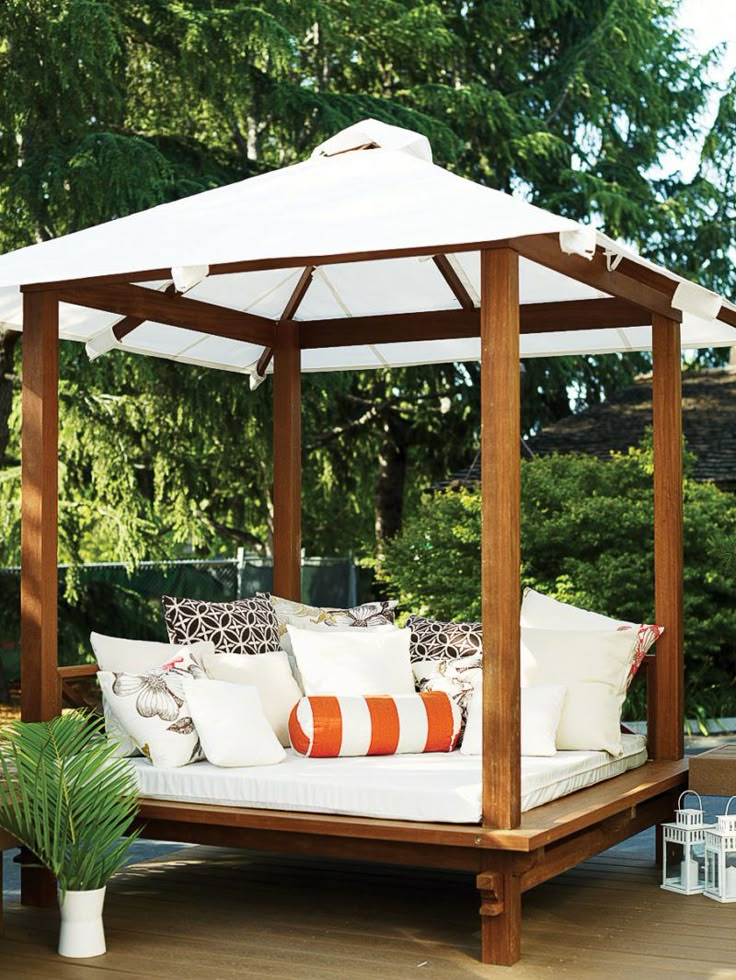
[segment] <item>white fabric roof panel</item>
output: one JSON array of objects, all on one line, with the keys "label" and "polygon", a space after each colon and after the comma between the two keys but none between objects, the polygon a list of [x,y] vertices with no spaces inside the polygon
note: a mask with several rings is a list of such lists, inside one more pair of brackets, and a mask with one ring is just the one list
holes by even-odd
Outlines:
[{"label": "white fabric roof panel", "polygon": [[[426,138],[369,119],[334,136],[306,162],[0,256],[0,324],[22,329],[21,285],[168,269],[172,279],[141,284],[158,290],[191,271],[190,298],[276,320],[281,315],[303,271],[303,266],[207,275],[207,269],[219,264],[323,257],[295,317],[301,320],[340,318],[348,339],[351,317],[458,309],[460,304],[429,256],[374,259],[341,263],[328,258],[401,249],[437,249],[539,234],[559,234],[568,251],[589,255],[593,244],[625,257],[678,283],[684,281],[589,228],[433,166]],[[263,348],[157,323],[147,323],[130,332],[120,344],[109,330],[121,317],[63,303],[60,308],[60,337],[88,343],[97,353],[116,348],[236,371],[253,372]],[[313,371],[431,363],[479,358],[479,341],[466,339],[325,348],[303,351],[303,370]],[[522,335],[522,356],[639,350],[651,347],[651,327],[636,327]],[[714,319],[723,300],[704,290],[684,284],[680,289],[684,314],[682,345],[697,347],[736,344],[736,329]],[[522,258],[520,265],[521,304],[604,298],[605,293]],[[480,292],[480,263],[478,250],[449,253],[449,261],[477,306]],[[369,144],[378,148],[345,152]]]}]

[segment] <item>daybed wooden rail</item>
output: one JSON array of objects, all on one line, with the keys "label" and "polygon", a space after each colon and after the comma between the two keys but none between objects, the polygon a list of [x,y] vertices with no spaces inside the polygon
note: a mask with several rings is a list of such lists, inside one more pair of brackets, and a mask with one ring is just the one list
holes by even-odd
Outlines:
[{"label": "daybed wooden rail", "polygon": [[[482,898],[482,960],[510,964],[519,956],[520,891],[666,816],[685,779],[683,757],[683,654],[680,312],[671,306],[677,282],[625,258],[613,269],[599,246],[591,260],[562,253],[557,236],[540,234],[497,241],[435,245],[423,242],[400,250],[255,260],[210,267],[209,275],[301,266],[305,271],[279,322],[136,286],[148,280],[170,278],[170,270],[134,270],[93,279],[24,286],[21,621],[22,627],[22,715],[28,721],[54,717],[61,704],[57,666],[57,525],[58,307],[61,300],[128,317],[127,330],[148,319],[210,334],[248,340],[274,352],[274,592],[288,598],[300,599],[300,525],[301,457],[300,382],[301,351],[312,346],[382,343],[388,340],[386,317],[361,317],[352,335],[350,321],[321,323],[292,319],[316,268],[326,264],[422,255],[434,256],[437,274],[447,278],[447,254],[478,250],[481,264],[481,300],[478,315],[461,296],[459,312],[437,311],[397,318],[397,340],[481,335],[482,499],[482,604],[486,682],[484,689],[483,826],[459,828],[256,812],[144,802],[147,833],[177,839],[335,853],[337,846],[366,858],[468,867],[477,872]],[[654,507],[656,622],[665,626],[648,684],[649,750],[654,760],[641,769],[520,817],[519,570],[519,331],[580,329],[584,320],[589,326],[645,322],[649,315],[652,325],[654,384]],[[519,307],[519,256],[605,292],[610,299],[573,310],[551,302],[548,311]],[[32,903],[55,901],[52,884],[28,870],[24,873],[23,900]],[[456,296],[459,283],[448,283]]]}]

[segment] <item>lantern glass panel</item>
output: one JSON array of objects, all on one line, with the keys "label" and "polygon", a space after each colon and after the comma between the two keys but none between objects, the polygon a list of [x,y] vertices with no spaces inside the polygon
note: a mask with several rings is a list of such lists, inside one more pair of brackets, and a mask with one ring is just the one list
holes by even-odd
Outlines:
[{"label": "lantern glass panel", "polygon": [[718,891],[720,887],[719,865],[718,856],[715,852],[709,850],[707,853],[707,879],[709,890]]},{"label": "lantern glass panel", "polygon": [[670,841],[666,841],[665,846],[665,876],[664,883],[671,885],[680,885],[684,884],[686,870],[687,866],[685,861],[686,849],[684,845],[678,842]]},{"label": "lantern glass panel", "polygon": [[728,899],[736,899],[736,851],[727,851],[725,856],[724,897]]}]

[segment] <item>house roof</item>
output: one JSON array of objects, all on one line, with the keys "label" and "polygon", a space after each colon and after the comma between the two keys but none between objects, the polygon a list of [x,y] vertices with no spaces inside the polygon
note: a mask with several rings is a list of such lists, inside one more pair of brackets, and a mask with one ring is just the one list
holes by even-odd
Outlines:
[{"label": "house roof", "polygon": [[[682,379],[683,428],[688,448],[696,457],[692,475],[699,481],[712,481],[723,489],[736,490],[736,367],[684,373]],[[652,425],[652,379],[651,375],[640,378],[602,403],[550,425],[526,442],[530,454],[541,456],[553,453],[582,453],[608,460],[612,451],[625,453],[631,447],[640,443],[647,427]],[[477,456],[469,466],[435,485],[433,490],[464,485],[471,486],[480,483],[480,464]]]},{"label": "house roof", "polygon": [[[736,343],[736,328],[716,318],[725,310],[736,326],[736,306],[641,258],[592,228],[538,208],[523,200],[466,180],[432,163],[429,142],[421,135],[366,119],[317,147],[310,160],[0,256],[0,325],[22,330],[21,285],[58,284],[115,276],[159,292],[174,288],[188,298],[260,317],[269,325],[281,319],[303,276],[312,279],[291,320],[334,320],[339,326],[332,344],[303,350],[302,369],[318,371],[479,359],[480,343],[478,336],[394,342],[390,330],[381,343],[348,343],[356,317],[461,310],[462,301],[432,258],[441,255],[473,308],[480,305],[480,248],[535,236],[551,236],[558,254],[604,259],[611,276],[624,258],[645,288],[647,278],[671,285],[672,307],[683,310],[682,345],[700,347]],[[143,322],[120,340],[111,332],[121,315],[62,301],[60,309],[60,337],[84,342],[92,357],[114,348],[254,374],[264,345],[167,323]],[[527,333],[521,337],[522,356],[651,349],[651,327],[642,301],[642,323],[586,329]],[[520,269],[521,306],[602,299],[611,294],[524,257]]]}]

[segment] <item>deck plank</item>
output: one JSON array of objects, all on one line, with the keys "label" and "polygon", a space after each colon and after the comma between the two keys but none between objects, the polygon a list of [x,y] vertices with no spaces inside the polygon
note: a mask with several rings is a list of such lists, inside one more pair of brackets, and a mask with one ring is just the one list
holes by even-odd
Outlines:
[{"label": "deck plank", "polygon": [[266,855],[215,848],[188,848],[129,868],[110,883],[105,912],[109,953],[103,958],[76,963],[55,956],[59,915],[55,911],[31,909],[7,902],[5,939],[0,940],[0,975],[15,980],[123,980],[195,976],[200,980],[231,980],[260,977],[278,980],[401,980],[414,973],[443,980],[494,976],[533,980],[562,977],[574,980],[627,980],[636,975],[656,980],[713,977],[736,980],[736,909],[698,896],[686,897],[659,890],[656,870],[637,847],[624,844],[530,891],[525,897],[521,961],[512,969],[480,965],[478,901],[471,875]]}]

